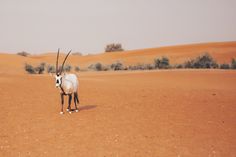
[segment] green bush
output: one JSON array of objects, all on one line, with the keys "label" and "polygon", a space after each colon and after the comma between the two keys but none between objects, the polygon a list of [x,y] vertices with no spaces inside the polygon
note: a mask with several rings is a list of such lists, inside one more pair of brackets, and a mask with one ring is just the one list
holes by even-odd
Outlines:
[{"label": "green bush", "polygon": [[44,63],[39,63],[41,64],[34,68],[35,70],[38,74],[42,74],[43,73],[45,69],[45,65],[47,64]]},{"label": "green bush", "polygon": [[65,72],[70,72],[72,70],[72,66],[68,64],[66,64],[63,69],[64,69]]},{"label": "green bush", "polygon": [[207,69],[212,68],[218,68],[218,65],[214,59],[207,53],[204,54],[199,56],[194,59],[192,59],[184,63],[184,67],[187,68],[197,68],[197,69],[199,68],[204,69],[209,68]]},{"label": "green bush", "polygon": [[176,64],[174,67],[174,68],[179,69],[185,68],[184,67],[184,65],[182,64]]},{"label": "green bush", "polygon": [[128,66],[128,69],[131,70],[150,70],[155,69],[154,65],[150,64],[138,64],[136,65],[132,65]]},{"label": "green bush", "polygon": [[26,57],[30,55],[30,54],[24,51],[20,52],[19,52],[16,54],[22,56]]},{"label": "green bush", "polygon": [[233,58],[231,62],[231,67],[232,69],[236,69],[236,60]]},{"label": "green bush", "polygon": [[102,64],[101,63],[97,63],[93,66],[95,66],[95,70],[98,71],[102,71]]},{"label": "green bush", "polygon": [[24,69],[25,67],[25,71],[26,71],[30,74],[35,74],[36,72],[33,66],[29,64],[26,63]]},{"label": "green bush", "polygon": [[158,58],[154,59],[154,64],[155,68],[162,69],[168,69],[170,67],[169,63],[169,59],[166,57],[161,57],[163,58]]},{"label": "green bush", "polygon": [[56,69],[55,66],[51,65],[47,65],[47,73],[56,73]]},{"label": "green bush", "polygon": [[121,62],[118,62],[111,64],[110,68],[115,71],[118,70],[123,70],[123,64]]},{"label": "green bush", "polygon": [[98,62],[99,63],[92,64],[87,68],[93,70],[98,71],[102,71],[103,67],[103,65],[102,64]]},{"label": "green bush", "polygon": [[47,64],[43,63],[39,63],[41,64],[35,67],[31,65],[26,63],[25,66],[25,71],[26,71],[30,74],[42,74],[43,73],[45,69],[45,65]]},{"label": "green bush", "polygon": [[155,66],[152,64],[144,64],[144,69],[146,70],[150,70],[155,69]]},{"label": "green bush", "polygon": [[220,65],[220,69],[230,69],[230,65],[228,64],[224,64],[226,63]]},{"label": "green bush", "polygon": [[[68,64],[67,64],[65,65],[64,66],[62,72],[70,72],[72,70],[72,66]],[[61,71],[62,66],[59,66],[58,71]]]},{"label": "green bush", "polygon": [[102,65],[102,71],[106,71],[110,70],[110,65],[105,65],[107,66]]},{"label": "green bush", "polygon": [[124,49],[123,49],[121,44],[117,43],[119,44],[111,43],[113,44],[108,44],[105,49],[105,52],[113,52],[120,51],[124,51]]},{"label": "green bush", "polygon": [[186,68],[194,68],[194,61],[195,63],[194,59],[190,59],[192,60],[189,60],[184,63],[183,62],[183,67]]},{"label": "green bush", "polygon": [[80,71],[80,67],[79,66],[75,66],[75,68],[74,68],[76,72],[79,72]]}]

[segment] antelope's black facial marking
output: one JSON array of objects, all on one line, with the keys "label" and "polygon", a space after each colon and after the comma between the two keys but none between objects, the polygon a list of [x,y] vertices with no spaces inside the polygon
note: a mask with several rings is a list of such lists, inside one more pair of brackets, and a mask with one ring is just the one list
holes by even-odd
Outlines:
[{"label": "antelope's black facial marking", "polygon": [[62,76],[60,75],[55,75],[55,79],[56,87],[60,87],[60,86],[62,83]]}]

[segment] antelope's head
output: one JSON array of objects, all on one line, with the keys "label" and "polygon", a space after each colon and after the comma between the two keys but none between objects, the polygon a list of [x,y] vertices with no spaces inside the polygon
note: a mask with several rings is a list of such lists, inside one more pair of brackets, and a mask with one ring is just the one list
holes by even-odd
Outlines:
[{"label": "antelope's head", "polygon": [[59,69],[58,66],[59,53],[60,49],[59,48],[57,53],[56,68],[56,75],[54,75],[55,79],[55,83],[57,83],[55,85],[57,88],[61,86],[62,82],[62,74],[64,65],[67,58],[71,52],[72,50],[69,51],[65,58],[61,67]]}]

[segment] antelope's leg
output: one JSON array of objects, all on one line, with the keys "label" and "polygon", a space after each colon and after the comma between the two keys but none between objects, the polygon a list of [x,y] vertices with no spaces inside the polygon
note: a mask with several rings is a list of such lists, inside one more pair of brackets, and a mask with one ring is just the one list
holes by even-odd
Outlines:
[{"label": "antelope's leg", "polygon": [[67,95],[69,96],[69,99],[67,111],[71,111],[71,106],[72,94]]},{"label": "antelope's leg", "polygon": [[61,93],[61,110],[60,114],[63,114],[63,110],[64,100],[64,95],[65,94]]},{"label": "antelope's leg", "polygon": [[[74,93],[74,101],[75,107],[75,111],[78,112],[77,103],[76,105],[78,98],[78,94],[76,93]],[[79,102],[78,101],[78,103],[79,103]]]},{"label": "antelope's leg", "polygon": [[78,105],[80,103],[78,93],[76,93],[76,97]]}]

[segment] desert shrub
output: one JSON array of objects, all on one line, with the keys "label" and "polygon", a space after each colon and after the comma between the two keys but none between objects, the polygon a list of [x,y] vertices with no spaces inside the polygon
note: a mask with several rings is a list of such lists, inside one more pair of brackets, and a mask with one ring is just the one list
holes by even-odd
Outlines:
[{"label": "desert shrub", "polygon": [[231,62],[231,67],[232,69],[236,69],[236,60],[233,58]]},{"label": "desert shrub", "polygon": [[169,63],[169,59],[166,57],[161,57],[163,58],[158,58],[154,59],[154,64],[155,68],[162,69],[168,69],[170,67]]},{"label": "desert shrub", "polygon": [[207,53],[206,53],[202,55],[201,55],[195,59],[194,66],[194,68],[217,68],[218,66],[215,60]]},{"label": "desert shrub", "polygon": [[41,74],[43,73],[45,69],[45,65],[47,64],[43,63],[40,63],[40,65],[39,65],[34,68],[36,72],[36,73]]},{"label": "desert shrub", "polygon": [[145,70],[150,70],[155,69],[155,66],[152,64],[145,64],[144,67]]},{"label": "desert shrub", "polygon": [[96,63],[94,66],[96,71],[101,71],[102,69],[102,64],[100,63]]},{"label": "desert shrub", "polygon": [[131,65],[127,67],[129,68],[127,69],[132,70],[138,70],[138,67],[135,65]]},{"label": "desert shrub", "polygon": [[35,67],[31,65],[26,63],[25,66],[25,70],[30,74],[42,74],[43,73],[45,69],[45,65],[47,65],[45,63],[41,63],[37,66]]},{"label": "desert shrub", "polygon": [[137,70],[145,70],[146,68],[147,67],[143,64],[139,64],[137,65],[136,66]]},{"label": "desert shrub", "polygon": [[194,59],[190,59],[192,60],[189,60],[183,63],[183,67],[186,68],[194,68],[194,61],[195,63]]},{"label": "desert shrub", "polygon": [[72,70],[72,66],[68,64],[66,64],[65,66],[64,64],[63,70],[66,72],[70,72]]},{"label": "desert shrub", "polygon": [[155,69],[155,66],[151,64],[139,64],[135,65],[131,65],[127,68],[130,70],[150,70]]},{"label": "desert shrub", "polygon": [[230,69],[230,65],[225,63],[220,65],[220,69]]},{"label": "desert shrub", "polygon": [[75,68],[74,68],[76,72],[80,71],[80,67],[79,66],[75,66]]},{"label": "desert shrub", "polygon": [[204,54],[199,56],[194,59],[192,59],[184,63],[184,67],[187,68],[218,68],[218,65],[214,59],[207,53]]},{"label": "desert shrub", "polygon": [[102,71],[103,67],[103,65],[102,64],[98,62],[99,63],[92,64],[87,68],[93,70],[98,71]]},{"label": "desert shrub", "polygon": [[124,66],[123,69],[124,70],[129,70],[129,67],[128,66]]},{"label": "desert shrub", "polygon": [[119,70],[123,70],[123,64],[121,62],[117,62],[112,64],[110,65],[112,66],[110,66],[112,70],[116,70],[114,71]]},{"label": "desert shrub", "polygon": [[[72,66],[68,64],[64,65],[64,66],[62,71],[65,72],[70,72],[72,70]],[[63,66],[59,66],[58,69],[58,71],[61,71],[62,67]]]},{"label": "desert shrub", "polygon": [[24,68],[25,70],[26,71],[30,74],[35,74],[36,72],[33,66],[31,65],[26,63]]},{"label": "desert shrub", "polygon": [[47,65],[47,73],[55,73],[56,71],[56,70],[55,66],[51,65]]},{"label": "desert shrub", "polygon": [[105,52],[113,52],[120,51],[124,51],[124,49],[123,49],[121,44],[118,43],[118,44],[113,43],[111,44],[106,45],[105,50]]},{"label": "desert shrub", "polygon": [[30,54],[24,51],[20,52],[19,52],[16,54],[22,56],[26,57],[30,55]]},{"label": "desert shrub", "polygon": [[177,64],[173,66],[173,67],[177,69],[181,69],[185,67],[184,66],[183,64]]},{"label": "desert shrub", "polygon": [[106,71],[110,70],[110,65],[102,65],[102,71]]}]

